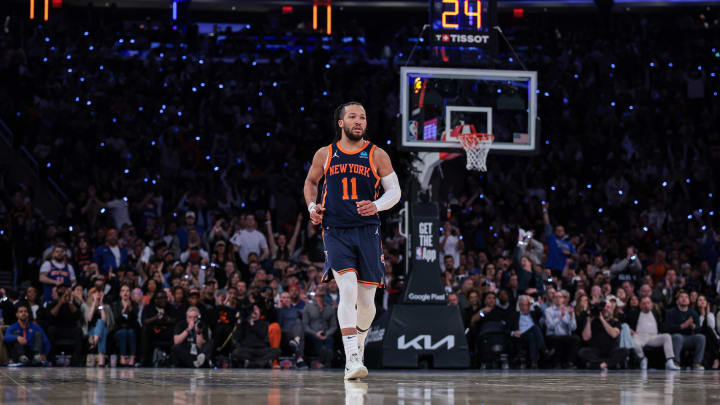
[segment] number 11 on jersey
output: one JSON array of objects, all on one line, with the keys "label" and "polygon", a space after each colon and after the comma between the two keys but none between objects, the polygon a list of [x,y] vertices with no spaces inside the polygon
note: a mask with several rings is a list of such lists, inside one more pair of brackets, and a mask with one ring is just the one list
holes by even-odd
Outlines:
[{"label": "number 11 on jersey", "polygon": [[349,199],[356,200],[358,199],[357,192],[357,180],[355,177],[351,177],[350,180],[352,190],[352,194],[349,198],[348,193],[348,178],[346,177],[342,179],[343,189],[343,200],[347,200]]}]

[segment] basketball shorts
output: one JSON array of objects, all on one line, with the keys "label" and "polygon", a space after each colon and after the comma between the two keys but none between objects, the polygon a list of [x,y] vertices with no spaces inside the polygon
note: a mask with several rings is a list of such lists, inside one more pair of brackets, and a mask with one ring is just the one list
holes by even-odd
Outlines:
[{"label": "basketball shorts", "polygon": [[332,269],[340,274],[355,271],[359,284],[384,288],[384,282],[385,266],[379,225],[367,225],[362,227],[342,228],[323,226],[323,237],[325,249],[325,259],[324,272],[322,282],[329,282],[333,277]]}]

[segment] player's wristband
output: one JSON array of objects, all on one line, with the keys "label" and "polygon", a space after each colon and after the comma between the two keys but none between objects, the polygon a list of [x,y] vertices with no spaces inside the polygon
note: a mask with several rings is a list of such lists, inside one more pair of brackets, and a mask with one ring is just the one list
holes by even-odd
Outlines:
[{"label": "player's wristband", "polygon": [[317,204],[315,202],[311,202],[308,206],[308,212],[310,212],[310,213],[314,212],[314,209]]}]

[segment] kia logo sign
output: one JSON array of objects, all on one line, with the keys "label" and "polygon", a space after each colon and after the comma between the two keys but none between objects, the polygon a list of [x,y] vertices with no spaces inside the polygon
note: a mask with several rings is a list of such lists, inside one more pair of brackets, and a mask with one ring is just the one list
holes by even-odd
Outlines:
[{"label": "kia logo sign", "polygon": [[452,349],[455,345],[455,339],[454,335],[448,335],[433,344],[431,335],[419,335],[406,343],[405,335],[403,335],[398,338],[397,344],[398,350],[406,350],[410,348],[417,350],[435,350],[446,344],[448,350]]}]

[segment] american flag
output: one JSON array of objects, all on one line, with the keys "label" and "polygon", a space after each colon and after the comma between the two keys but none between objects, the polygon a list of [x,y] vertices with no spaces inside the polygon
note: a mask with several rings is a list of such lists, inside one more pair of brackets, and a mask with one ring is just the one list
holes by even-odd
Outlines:
[{"label": "american flag", "polygon": [[516,144],[529,144],[530,142],[529,135],[526,133],[513,133],[513,143]]}]

